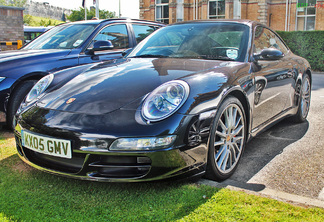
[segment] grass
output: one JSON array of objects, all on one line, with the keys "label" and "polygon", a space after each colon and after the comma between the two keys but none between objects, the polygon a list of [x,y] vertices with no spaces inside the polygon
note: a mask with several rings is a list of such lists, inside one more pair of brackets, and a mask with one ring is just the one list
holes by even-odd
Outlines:
[{"label": "grass", "polygon": [[2,131],[0,135],[0,221],[178,221],[301,221],[322,221],[324,217],[324,210],[316,208],[303,208],[269,199],[246,194],[242,192],[233,191],[185,182],[176,181],[172,182],[138,183],[124,184],[112,183],[103,183],[73,180],[44,173],[34,169],[23,163],[16,154],[14,140],[11,135]]}]

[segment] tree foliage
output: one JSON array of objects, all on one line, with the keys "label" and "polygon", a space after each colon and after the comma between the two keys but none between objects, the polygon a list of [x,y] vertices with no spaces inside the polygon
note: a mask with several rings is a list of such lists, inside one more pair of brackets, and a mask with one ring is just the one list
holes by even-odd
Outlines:
[{"label": "tree foliage", "polygon": [[11,6],[19,7],[23,7],[26,3],[27,0],[0,0],[0,5]]},{"label": "tree foliage", "polygon": [[[68,16],[66,17],[71,21],[77,21],[84,20],[85,13],[85,9],[80,7],[79,10],[72,10],[72,13]],[[115,17],[115,12],[111,12],[104,10],[99,10],[99,19],[106,19]],[[95,17],[95,9],[91,8],[93,9],[89,10],[87,8],[87,20],[89,20]]]}]

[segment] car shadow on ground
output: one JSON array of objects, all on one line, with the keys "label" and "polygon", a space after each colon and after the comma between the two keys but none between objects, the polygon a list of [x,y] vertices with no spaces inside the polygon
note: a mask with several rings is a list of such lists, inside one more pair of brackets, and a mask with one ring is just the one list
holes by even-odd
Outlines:
[{"label": "car shadow on ground", "polygon": [[308,130],[309,126],[309,122],[307,121],[303,123],[292,123],[289,119],[285,119],[259,135],[247,143],[246,147],[241,160],[236,171],[231,177],[231,178],[222,182],[223,184],[232,185],[234,180],[236,186],[246,189],[257,191],[263,190],[266,187],[262,184],[252,184],[247,182],[255,175],[273,159],[278,155],[283,152],[286,147],[302,138]]}]

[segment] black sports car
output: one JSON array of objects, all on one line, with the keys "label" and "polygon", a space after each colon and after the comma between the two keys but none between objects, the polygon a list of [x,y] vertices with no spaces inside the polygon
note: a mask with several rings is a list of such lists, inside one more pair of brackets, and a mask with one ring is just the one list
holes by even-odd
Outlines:
[{"label": "black sports car", "polygon": [[33,87],[18,111],[15,132],[19,157],[30,165],[47,172],[81,179],[103,181],[147,181],[178,177],[198,176],[205,174],[210,179],[223,180],[229,177],[237,167],[247,141],[278,120],[289,117],[298,122],[305,121],[309,110],[312,77],[309,63],[304,59],[293,54],[277,34],[265,26],[256,22],[241,20],[209,20],[180,23],[162,28],[146,39],[124,58],[106,62],[76,67],[48,75],[42,79]]}]

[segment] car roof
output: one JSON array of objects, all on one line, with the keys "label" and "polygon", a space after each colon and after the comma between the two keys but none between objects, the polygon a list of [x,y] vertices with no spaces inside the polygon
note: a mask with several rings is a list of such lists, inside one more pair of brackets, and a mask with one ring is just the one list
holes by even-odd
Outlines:
[{"label": "car roof", "polygon": [[249,26],[253,26],[257,24],[263,25],[260,23],[252,20],[242,19],[209,19],[207,20],[195,20],[182,22],[171,24],[172,25],[182,24],[199,23],[217,23],[226,22],[231,23],[244,24]]},{"label": "car roof", "polygon": [[153,23],[157,25],[165,26],[165,24],[153,21],[143,20],[138,19],[124,18],[109,18],[111,19],[97,20],[86,20],[73,22],[69,23],[64,23],[67,24],[72,24],[70,23],[77,24],[96,24],[96,25],[101,23],[112,22],[116,22],[120,21],[127,22],[138,22],[149,23]]},{"label": "car roof", "polygon": [[24,32],[44,32],[52,27],[38,27],[24,26]]}]

